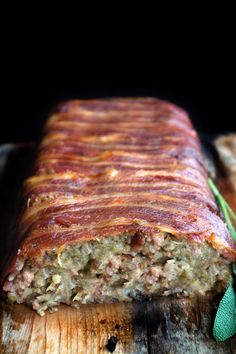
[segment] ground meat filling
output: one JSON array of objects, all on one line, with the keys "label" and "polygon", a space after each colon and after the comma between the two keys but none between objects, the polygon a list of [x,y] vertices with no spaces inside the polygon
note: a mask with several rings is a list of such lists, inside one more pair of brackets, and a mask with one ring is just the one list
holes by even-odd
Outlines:
[{"label": "ground meat filling", "polygon": [[163,295],[192,296],[196,293],[204,294],[216,287],[221,290],[225,287],[230,277],[229,261],[225,259],[207,243],[199,243],[174,236],[167,233],[159,233],[155,235],[146,235],[139,233],[131,235],[127,233],[121,236],[105,238],[67,246],[46,253],[43,260],[43,267],[33,264],[28,260],[22,260],[17,274],[10,274],[4,286],[10,301],[20,303],[25,302],[31,305],[40,315],[44,315],[45,310],[55,311],[60,303],[70,304],[76,306],[87,303],[110,303],[120,301],[129,301],[155,295]]}]

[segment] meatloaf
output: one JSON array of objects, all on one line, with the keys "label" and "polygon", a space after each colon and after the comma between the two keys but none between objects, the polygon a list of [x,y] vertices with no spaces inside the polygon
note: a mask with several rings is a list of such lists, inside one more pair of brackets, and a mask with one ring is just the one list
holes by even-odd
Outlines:
[{"label": "meatloaf", "polygon": [[154,98],[116,98],[96,100],[72,100],[59,105],[47,122],[31,176],[25,181],[14,249],[2,276],[3,290],[10,301],[29,304],[42,316],[46,310],[55,311],[60,303],[77,306],[81,304],[126,301],[152,297],[156,295],[194,296],[199,293],[204,294],[214,289],[223,290],[230,277],[230,263],[236,260],[236,249],[208,186],[207,176],[197,135],[185,111],[173,104]]}]

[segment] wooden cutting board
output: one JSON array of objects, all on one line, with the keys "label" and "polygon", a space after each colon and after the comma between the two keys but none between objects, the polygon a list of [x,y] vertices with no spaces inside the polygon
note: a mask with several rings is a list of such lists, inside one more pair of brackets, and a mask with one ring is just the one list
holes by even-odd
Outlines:
[{"label": "wooden cutting board", "polygon": [[[196,353],[200,354],[217,353],[236,353],[236,336],[222,343],[216,343],[212,337],[212,322],[221,296],[200,297],[193,299],[180,299],[159,297],[149,302],[106,305],[84,305],[78,310],[65,306],[61,306],[58,312],[41,317],[24,305],[13,305],[0,302],[0,353],[15,353],[20,354],[33,353],[61,353],[86,354],[109,353],[114,349],[114,353],[131,354],[160,353],[187,354]],[[0,149],[0,245],[0,259],[3,260],[10,245],[16,207],[17,194],[30,162],[33,152],[32,146],[9,145]],[[236,194],[232,189],[227,179],[221,176],[217,179],[221,190],[232,206],[236,211]]]}]

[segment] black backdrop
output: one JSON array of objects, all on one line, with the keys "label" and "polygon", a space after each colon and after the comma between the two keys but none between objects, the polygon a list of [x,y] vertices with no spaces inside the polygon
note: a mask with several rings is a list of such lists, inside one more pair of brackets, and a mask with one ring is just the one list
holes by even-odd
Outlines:
[{"label": "black backdrop", "polygon": [[202,56],[192,59],[183,55],[178,59],[170,57],[168,61],[163,60],[158,61],[156,57],[151,60],[135,62],[133,58],[129,60],[124,57],[122,61],[110,59],[106,61],[91,57],[89,61],[82,60],[78,57],[58,62],[57,57],[48,55],[34,63],[31,59],[19,61],[15,59],[2,68],[4,79],[1,83],[4,94],[2,104],[0,138],[0,143],[29,141],[38,140],[44,122],[51,108],[60,100],[72,98],[106,97],[115,96],[155,96],[175,102],[185,108],[189,113],[198,131],[212,134],[232,131],[236,130],[234,80],[235,76],[234,65],[227,56],[219,59],[213,55],[209,57]]},{"label": "black backdrop", "polygon": [[10,11],[2,30],[0,78],[1,95],[0,128],[0,143],[12,141],[28,141],[37,139],[49,110],[58,100],[70,98],[139,95],[159,97],[176,102],[188,111],[197,129],[209,133],[217,133],[236,130],[235,101],[236,64],[235,44],[235,11],[229,4],[211,3],[200,6],[200,3],[181,7],[179,2],[175,5],[166,1],[167,9],[163,9],[160,2],[155,6],[136,2],[129,7],[116,2],[114,8],[105,5],[103,10],[100,1],[97,8],[89,3],[87,11],[83,11],[81,2],[78,12],[74,6],[54,6],[51,14],[48,6],[44,8],[39,6],[30,15],[28,6],[23,7],[21,2],[18,9],[10,3]]}]

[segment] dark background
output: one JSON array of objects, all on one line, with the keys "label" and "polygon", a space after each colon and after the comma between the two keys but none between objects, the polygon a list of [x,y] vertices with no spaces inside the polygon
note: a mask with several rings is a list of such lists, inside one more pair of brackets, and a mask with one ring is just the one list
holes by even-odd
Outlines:
[{"label": "dark background", "polygon": [[37,140],[50,110],[58,101],[73,98],[86,98],[120,96],[154,96],[175,102],[188,111],[198,131],[210,134],[215,134],[236,131],[235,100],[235,55],[231,44],[216,38],[207,40],[204,47],[198,46],[197,42],[189,49],[187,40],[181,47],[177,38],[174,44],[168,43],[168,52],[161,45],[151,52],[149,46],[142,48],[137,47],[131,55],[125,49],[118,45],[112,53],[108,51],[104,52],[102,48],[92,50],[85,57],[86,49],[77,51],[71,47],[60,45],[43,52],[39,49],[31,52],[31,46],[26,55],[20,43],[14,51],[7,54],[4,64],[1,68],[2,74],[1,87],[3,91],[0,136],[0,143],[32,141]]}]

